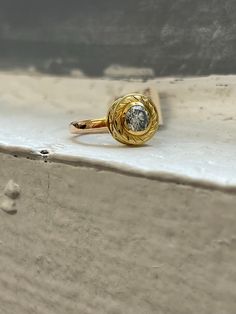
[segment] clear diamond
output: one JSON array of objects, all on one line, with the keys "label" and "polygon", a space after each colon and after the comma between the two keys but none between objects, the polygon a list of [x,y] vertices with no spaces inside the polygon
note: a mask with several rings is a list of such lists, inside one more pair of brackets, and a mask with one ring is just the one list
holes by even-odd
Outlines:
[{"label": "clear diamond", "polygon": [[137,103],[131,107],[127,112],[125,117],[127,126],[130,130],[137,132],[140,131],[144,131],[148,126],[150,119],[148,111],[147,111],[142,103]]}]

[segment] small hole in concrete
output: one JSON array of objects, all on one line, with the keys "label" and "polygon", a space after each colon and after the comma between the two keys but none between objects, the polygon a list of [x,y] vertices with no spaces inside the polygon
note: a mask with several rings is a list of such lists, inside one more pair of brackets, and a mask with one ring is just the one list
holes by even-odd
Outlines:
[{"label": "small hole in concrete", "polygon": [[44,155],[49,154],[48,150],[41,150],[40,153]]}]

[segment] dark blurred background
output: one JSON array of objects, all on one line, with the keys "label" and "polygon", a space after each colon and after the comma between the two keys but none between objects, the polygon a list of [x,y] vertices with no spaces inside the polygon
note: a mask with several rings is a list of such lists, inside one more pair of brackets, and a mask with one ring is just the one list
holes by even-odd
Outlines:
[{"label": "dark blurred background", "polygon": [[27,68],[33,66],[43,72],[63,75],[68,74],[74,69],[79,69],[89,76],[102,76],[106,68],[115,64],[126,67],[151,68],[156,76],[179,75],[199,75],[236,73],[236,62],[235,58],[236,44],[236,0],[230,0],[104,0],[83,1],[79,0],[12,0],[0,1],[0,69]]}]

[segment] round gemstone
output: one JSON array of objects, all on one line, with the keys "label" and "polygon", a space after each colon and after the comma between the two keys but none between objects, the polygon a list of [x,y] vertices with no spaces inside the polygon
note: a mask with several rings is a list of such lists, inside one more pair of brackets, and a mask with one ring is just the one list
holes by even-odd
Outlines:
[{"label": "round gemstone", "polygon": [[127,127],[131,130],[135,132],[143,131],[148,127],[150,119],[149,114],[149,113],[146,109],[142,103],[137,103],[134,105],[127,111],[126,116],[125,118]]}]

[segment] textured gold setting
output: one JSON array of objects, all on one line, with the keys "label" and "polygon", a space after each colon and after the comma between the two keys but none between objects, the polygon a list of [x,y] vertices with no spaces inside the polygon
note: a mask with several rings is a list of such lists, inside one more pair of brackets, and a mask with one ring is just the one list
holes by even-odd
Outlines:
[{"label": "textured gold setting", "polygon": [[[107,125],[112,136],[118,141],[124,144],[131,145],[140,145],[149,140],[154,135],[158,128],[159,119],[157,110],[154,104],[150,98],[141,94],[133,93],[117,99],[112,105],[108,113]],[[145,130],[137,132],[128,129],[125,122],[125,115],[129,109],[138,103],[143,104],[145,108],[148,112],[150,116],[150,119],[148,127]]]},{"label": "textured gold setting", "polygon": [[[110,132],[114,139],[115,139],[121,143],[128,145],[141,145],[151,139],[155,133],[158,129],[159,123],[159,119],[158,112],[155,105],[149,96],[136,93],[131,93],[115,100],[112,104],[109,110],[106,118],[86,120],[80,121],[75,121],[70,124],[71,133],[76,134],[81,134]],[[140,131],[134,131],[128,128],[126,121],[126,114],[128,110],[137,104],[139,105],[141,104],[149,114],[149,122],[147,126],[144,130]]]}]

